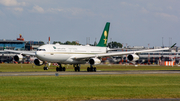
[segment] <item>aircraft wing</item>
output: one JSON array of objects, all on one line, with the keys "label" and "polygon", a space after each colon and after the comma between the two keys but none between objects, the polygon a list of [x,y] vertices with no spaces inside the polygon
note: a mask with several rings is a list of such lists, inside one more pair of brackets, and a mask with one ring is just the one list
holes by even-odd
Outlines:
[{"label": "aircraft wing", "polygon": [[72,59],[84,59],[98,57],[114,56],[117,56],[126,55],[140,53],[151,52],[156,51],[169,50],[169,48],[162,48],[160,49],[152,49],[144,50],[134,51],[130,51],[124,52],[126,51],[122,52],[117,52],[109,53],[99,54],[85,55],[80,55],[72,57]]},{"label": "aircraft wing", "polygon": [[24,55],[30,55],[35,56],[35,51],[21,51],[9,50],[5,49],[4,52],[8,52],[17,53]]}]

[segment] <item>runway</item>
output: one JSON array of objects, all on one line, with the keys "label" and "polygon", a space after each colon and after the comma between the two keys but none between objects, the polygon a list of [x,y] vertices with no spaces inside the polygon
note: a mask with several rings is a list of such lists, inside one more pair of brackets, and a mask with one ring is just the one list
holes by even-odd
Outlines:
[{"label": "runway", "polygon": [[0,72],[0,76],[53,76],[68,75],[110,75],[125,74],[173,74],[177,73],[175,74],[180,74],[180,70],[150,70],[152,71],[148,70],[149,71],[143,70],[145,71],[141,70],[139,71],[105,71],[89,72],[84,71],[78,72],[47,72],[49,71],[41,72]]}]

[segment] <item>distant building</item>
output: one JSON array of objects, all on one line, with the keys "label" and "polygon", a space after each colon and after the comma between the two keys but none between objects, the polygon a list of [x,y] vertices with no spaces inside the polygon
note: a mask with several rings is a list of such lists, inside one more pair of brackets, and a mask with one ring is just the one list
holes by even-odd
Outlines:
[{"label": "distant building", "polygon": [[6,49],[17,50],[37,50],[38,47],[45,44],[44,43],[43,41],[24,41],[24,39],[20,33],[20,37],[18,38],[16,39],[18,40],[8,40],[4,39],[0,40],[0,50]]},{"label": "distant building", "polygon": [[25,46],[25,50],[37,50],[38,47],[45,44],[44,43],[43,41],[27,41]]},{"label": "distant building", "polygon": [[20,33],[20,37],[18,38],[16,39],[18,40],[8,40],[4,39],[0,40],[0,63],[5,62],[9,63],[13,61],[13,56],[17,55],[15,54],[17,53],[13,53],[1,51],[2,50],[6,49],[15,50],[22,50],[31,51],[35,50],[33,51],[37,50],[38,47],[45,44],[44,43],[43,41],[24,41],[24,39]]},{"label": "distant building", "polygon": [[[161,51],[151,52],[142,53],[138,54],[139,56],[139,60],[136,61],[136,63],[141,64],[141,63],[152,64],[157,64],[161,63],[158,61],[173,61],[176,63],[174,64],[179,64],[180,62],[180,48],[176,47],[171,48],[173,49]],[[123,48],[119,48],[116,50],[120,52],[125,51],[136,51],[141,50],[148,49],[147,47],[139,46],[132,46],[134,47]],[[113,61],[115,61],[117,63],[125,63],[129,62],[127,60],[127,55],[122,55],[124,56],[115,56],[113,57]],[[154,47],[152,48],[148,48],[151,49],[158,49],[162,47]],[[116,51],[112,51],[110,52],[114,52]]]},{"label": "distant building", "polygon": [[22,41],[12,40],[6,40],[2,39],[4,40],[0,40],[0,50],[6,49],[17,50],[25,50],[26,41]]}]

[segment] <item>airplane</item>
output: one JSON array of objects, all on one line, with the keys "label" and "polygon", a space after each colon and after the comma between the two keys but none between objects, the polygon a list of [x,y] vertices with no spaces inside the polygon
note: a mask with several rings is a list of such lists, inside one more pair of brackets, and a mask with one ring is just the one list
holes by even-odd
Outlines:
[{"label": "airplane", "polygon": [[34,64],[38,66],[45,64],[44,70],[48,70],[47,63],[58,63],[59,65],[60,66],[56,68],[56,71],[65,71],[66,69],[64,66],[63,68],[61,64],[73,64],[75,72],[76,71],[80,71],[80,65],[89,62],[90,66],[91,67],[87,67],[87,71],[90,72],[96,72],[96,67],[93,66],[101,63],[101,59],[102,57],[113,56],[117,56],[128,55],[127,57],[129,61],[135,61],[139,59],[138,53],[148,52],[165,50],[169,50],[169,48],[154,49],[142,50],[136,51],[120,52],[106,53],[112,49],[109,48],[105,46],[107,46],[108,36],[109,32],[110,22],[107,22],[105,26],[99,42],[96,46],[92,46],[86,45],[85,46],[79,45],[68,45],[52,44],[48,44],[40,46],[36,52],[34,53],[23,52],[11,50],[7,50],[5,51],[20,53],[20,55],[16,55],[16,60],[20,60],[19,61],[23,59],[23,55],[33,55],[37,57],[38,58],[34,60]]}]

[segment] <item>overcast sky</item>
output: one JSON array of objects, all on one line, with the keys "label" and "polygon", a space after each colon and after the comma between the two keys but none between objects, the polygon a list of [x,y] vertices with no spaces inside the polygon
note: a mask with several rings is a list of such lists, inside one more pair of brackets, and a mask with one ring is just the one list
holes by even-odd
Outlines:
[{"label": "overcast sky", "polygon": [[[110,27],[108,43],[110,40],[115,41],[132,46],[148,46],[149,43],[151,47],[154,46],[162,46],[162,38],[163,36],[164,45],[169,46],[169,43],[172,44],[176,42],[179,47],[180,33],[180,0],[0,0],[0,39],[16,39],[20,33],[24,37],[26,41],[34,40],[35,41],[42,41],[47,42],[50,35],[51,39],[51,42],[55,41],[59,41],[63,42],[68,41],[78,41],[82,44],[86,44],[86,38],[89,37],[90,39],[90,43],[94,43],[95,39],[99,40],[106,22],[110,22],[111,23]],[[168,40],[172,38],[172,42]]]}]

